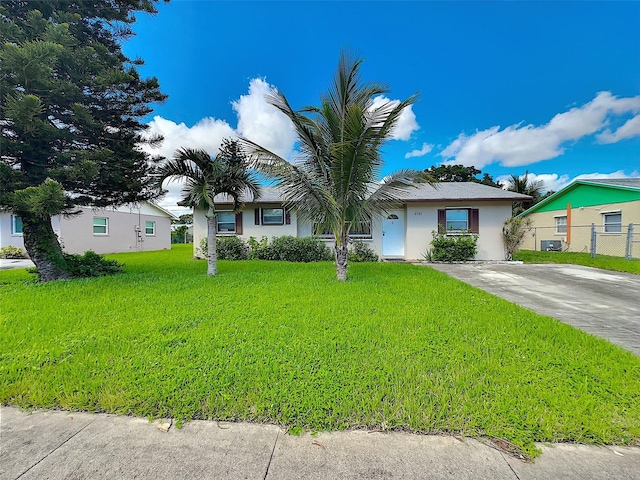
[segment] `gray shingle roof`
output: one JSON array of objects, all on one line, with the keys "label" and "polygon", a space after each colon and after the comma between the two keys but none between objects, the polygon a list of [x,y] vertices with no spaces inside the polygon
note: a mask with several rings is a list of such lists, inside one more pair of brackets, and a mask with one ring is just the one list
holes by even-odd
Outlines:
[{"label": "gray shingle roof", "polygon": [[632,188],[640,188],[640,177],[638,178],[631,178],[609,179],[579,179],[579,181],[605,185],[618,186]]},{"label": "gray shingle roof", "polygon": [[[284,199],[281,190],[275,187],[262,187],[260,199],[256,202],[249,196],[241,198],[242,201],[246,203],[283,203]],[[215,196],[214,200],[216,204],[229,204],[234,203],[232,199],[229,195],[225,194],[220,194]]]},{"label": "gray shingle roof", "polygon": [[409,189],[399,196],[398,200],[405,201],[431,201],[454,200],[493,200],[518,201],[531,199],[529,196],[473,182],[440,182],[433,186],[426,184],[422,184],[415,188]]},{"label": "gray shingle roof", "polygon": [[[414,188],[410,188],[398,196],[398,200],[405,202],[431,202],[461,200],[516,201],[529,200],[528,196],[473,182],[441,182],[434,185],[422,184]],[[258,202],[254,202],[245,200],[246,203],[282,203],[284,199],[281,190],[276,187],[263,187],[261,196]],[[226,195],[218,195],[215,199],[215,203],[222,204],[232,203],[231,198]]]}]

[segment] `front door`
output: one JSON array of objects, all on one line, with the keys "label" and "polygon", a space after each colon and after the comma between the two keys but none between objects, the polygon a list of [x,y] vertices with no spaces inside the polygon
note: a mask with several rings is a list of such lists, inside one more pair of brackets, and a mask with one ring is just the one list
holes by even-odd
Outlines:
[{"label": "front door", "polygon": [[399,257],[404,257],[404,242],[405,232],[404,217],[405,219],[404,211],[399,210],[395,211],[388,211],[383,220],[382,256]]}]

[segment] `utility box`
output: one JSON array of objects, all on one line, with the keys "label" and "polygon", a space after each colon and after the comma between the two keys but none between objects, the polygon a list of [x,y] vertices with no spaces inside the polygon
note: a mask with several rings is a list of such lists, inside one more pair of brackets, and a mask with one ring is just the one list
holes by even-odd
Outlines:
[{"label": "utility box", "polygon": [[562,245],[562,244],[561,240],[541,240],[541,251],[561,251]]}]

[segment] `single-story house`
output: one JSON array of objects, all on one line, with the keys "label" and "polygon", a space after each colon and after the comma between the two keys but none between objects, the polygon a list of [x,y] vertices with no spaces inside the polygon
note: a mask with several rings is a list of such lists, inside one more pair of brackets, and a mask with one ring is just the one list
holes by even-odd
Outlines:
[{"label": "single-story house", "polygon": [[[599,179],[577,180],[525,211],[520,216],[531,220],[533,229],[525,239],[522,248],[533,250],[559,250],[579,252],[591,252],[593,240],[597,240],[596,253],[620,256],[624,256],[627,250],[627,235],[629,224],[633,225],[634,244],[640,242],[640,178],[626,179]],[[597,238],[592,238],[592,225]]]},{"label": "single-story house", "polygon": [[[171,219],[176,216],[151,202],[140,202],[142,203],[101,209],[88,207],[80,207],[81,214],[70,216],[57,215],[52,218],[52,226],[66,252],[76,254],[91,250],[99,254],[110,253],[171,249]],[[0,218],[0,247],[11,245],[24,249],[21,217],[9,213],[1,213]]]},{"label": "single-story house", "polygon": [[[501,235],[503,223],[512,215],[512,202],[530,200],[528,196],[472,182],[439,183],[434,186],[426,184],[409,189],[398,198],[399,208],[389,210],[384,217],[352,230],[351,238],[361,240],[366,243],[382,258],[414,260],[420,260],[425,252],[431,248],[432,232],[438,230],[438,225],[446,225],[447,234],[458,235],[467,230],[478,235],[478,247],[477,260],[504,260],[505,254]],[[283,196],[278,188],[263,188],[262,197],[256,202],[248,201],[239,213],[232,213],[233,202],[225,195],[216,196],[216,208],[218,212],[218,235],[237,235],[244,239],[265,237],[269,238],[287,235],[301,237],[312,235],[312,224],[297,221],[295,211],[285,210]],[[204,210],[196,209],[194,213],[194,256],[202,256],[199,249],[200,243],[207,234],[207,224]],[[328,241],[332,242],[332,237],[320,235]]]}]

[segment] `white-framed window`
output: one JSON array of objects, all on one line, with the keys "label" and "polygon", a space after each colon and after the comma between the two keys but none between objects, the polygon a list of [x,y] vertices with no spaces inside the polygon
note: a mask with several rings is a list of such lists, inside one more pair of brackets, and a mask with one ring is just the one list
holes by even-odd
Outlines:
[{"label": "white-framed window", "polygon": [[469,231],[469,209],[446,209],[446,229],[447,233],[464,232]]},{"label": "white-framed window", "polygon": [[284,208],[261,208],[262,221],[262,225],[284,225],[285,221]]},{"label": "white-framed window", "polygon": [[622,216],[621,212],[608,212],[603,214],[603,219],[604,233],[622,233]]},{"label": "white-framed window", "polygon": [[217,217],[217,233],[236,233],[236,217],[235,213],[231,212],[218,212]]},{"label": "white-framed window", "polygon": [[564,216],[556,216],[555,219],[556,233],[559,234],[566,234],[567,232],[567,217],[566,215]]},{"label": "white-framed window", "polygon": [[150,236],[155,236],[156,234],[156,222],[154,221],[145,221],[145,235]]},{"label": "white-framed window", "polygon": [[108,218],[104,217],[93,217],[93,235],[108,235]]},{"label": "white-framed window", "polygon": [[11,217],[11,221],[12,229],[11,231],[12,235],[19,235],[17,236],[23,235],[23,225],[21,217],[16,215],[12,215]]}]

